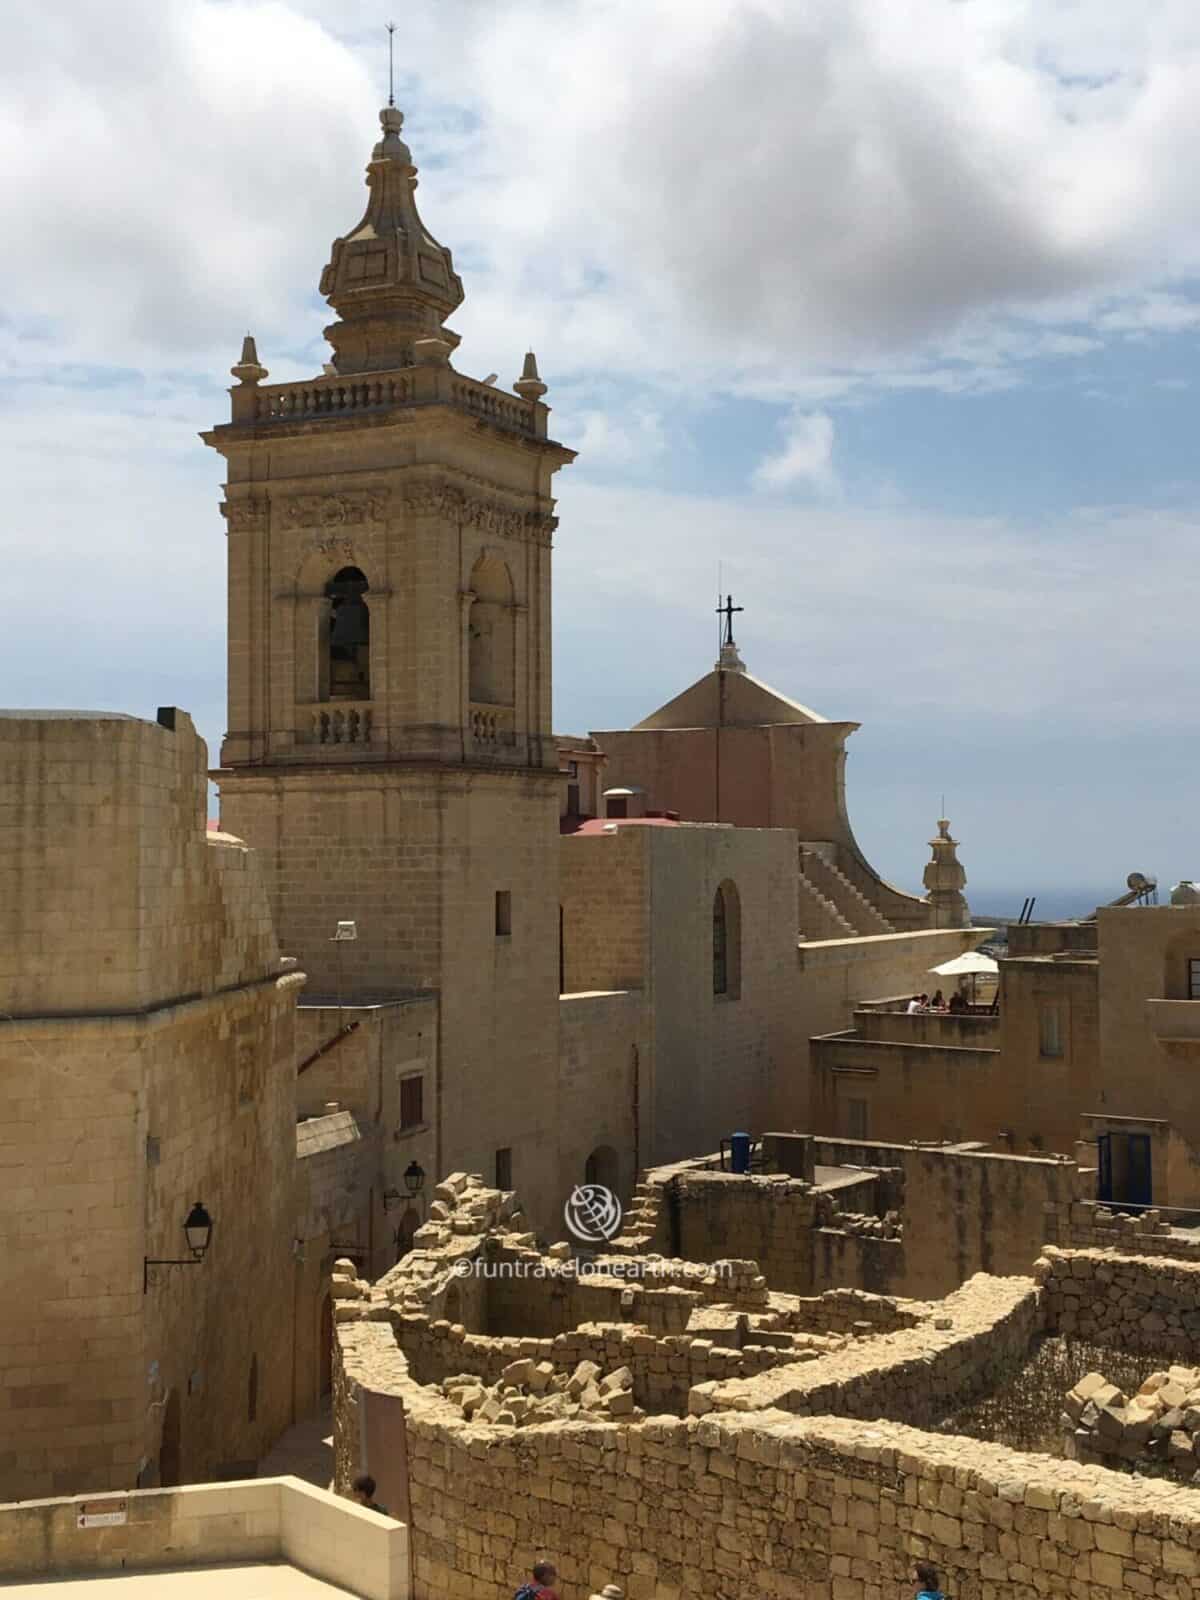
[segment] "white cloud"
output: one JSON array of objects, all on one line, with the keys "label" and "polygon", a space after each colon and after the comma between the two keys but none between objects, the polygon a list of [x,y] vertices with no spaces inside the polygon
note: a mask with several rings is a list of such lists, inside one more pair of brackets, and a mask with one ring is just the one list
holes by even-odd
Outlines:
[{"label": "white cloud", "polygon": [[836,493],[838,484],[833,462],[834,425],[830,416],[820,412],[808,414],[793,411],[780,427],[783,439],[781,450],[763,458],[753,473],[753,483],[758,489],[777,490],[803,486],[825,496]]},{"label": "white cloud", "polygon": [[[467,278],[465,363],[506,373],[531,337],[562,375],[601,370],[732,387],[752,371],[781,387],[812,379],[814,368],[915,371],[914,355],[942,368],[966,329],[985,327],[997,361],[1083,351],[1096,329],[1074,326],[1032,341],[1024,319],[1056,305],[1094,322],[1116,293],[1154,291],[1200,264],[1200,204],[1190,163],[1200,132],[1200,24],[1185,0],[1112,0],[1106,11],[1027,0],[940,1],[786,0],[507,0],[445,0],[409,9],[397,41],[427,221],[458,253]],[[330,237],[355,223],[385,61],[377,13],[351,0],[335,14],[320,0],[122,0],[63,28],[52,9],[29,13],[0,63],[0,174],[5,192],[7,305],[25,334],[50,329],[77,357],[127,365],[221,362],[247,322],[271,351],[315,350],[321,319],[314,290]],[[1147,302],[1141,327],[1192,326],[1161,299]],[[1104,332],[1125,326],[1110,308]]]}]

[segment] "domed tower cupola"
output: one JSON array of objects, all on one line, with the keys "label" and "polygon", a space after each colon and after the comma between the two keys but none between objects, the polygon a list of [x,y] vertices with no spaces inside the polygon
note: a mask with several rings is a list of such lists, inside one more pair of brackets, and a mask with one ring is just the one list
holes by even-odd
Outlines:
[{"label": "domed tower cupola", "polygon": [[452,351],[460,338],[443,324],[464,299],[461,281],[454,270],[450,250],[440,245],[424,227],[415,205],[416,173],[409,148],[402,139],[403,113],[392,105],[379,112],[383,134],[366,169],[369,198],[364,218],[352,232],[334,241],[330,262],[321,274],[320,289],[340,319],[324,331],[334,350],[334,365],[340,375],[389,370],[414,365],[413,343],[427,339],[442,340]]}]

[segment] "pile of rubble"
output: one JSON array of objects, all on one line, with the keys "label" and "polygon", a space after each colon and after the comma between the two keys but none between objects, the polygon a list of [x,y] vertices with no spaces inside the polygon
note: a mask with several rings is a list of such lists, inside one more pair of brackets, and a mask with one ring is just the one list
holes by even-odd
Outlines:
[{"label": "pile of rubble", "polygon": [[445,1379],[440,1386],[446,1397],[460,1407],[465,1418],[489,1424],[523,1427],[580,1416],[635,1422],[643,1420],[645,1414],[634,1403],[632,1371],[626,1365],[604,1376],[598,1363],[581,1360],[570,1374],[556,1371],[551,1362],[520,1358],[503,1368],[499,1382],[488,1386],[479,1377],[463,1374]]},{"label": "pile of rubble", "polygon": [[1163,1463],[1179,1474],[1200,1483],[1200,1370],[1175,1365],[1150,1375],[1131,1399],[1097,1372],[1089,1373],[1067,1394],[1062,1422],[1067,1432],[1067,1453],[1077,1460],[1101,1464],[1138,1461]]}]

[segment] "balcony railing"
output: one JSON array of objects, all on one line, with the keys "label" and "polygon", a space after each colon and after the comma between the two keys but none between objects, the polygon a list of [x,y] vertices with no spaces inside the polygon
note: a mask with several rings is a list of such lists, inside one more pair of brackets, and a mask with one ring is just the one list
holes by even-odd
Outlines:
[{"label": "balcony railing", "polygon": [[291,383],[234,388],[234,421],[272,422],[348,416],[420,404],[450,404],[476,417],[530,437],[544,431],[545,412],[529,402],[452,372],[449,368],[417,367],[396,372],[345,377],[332,375]]},{"label": "balcony railing", "polygon": [[386,408],[409,403],[413,400],[413,382],[410,376],[383,376],[347,379],[331,377],[284,385],[275,385],[258,389],[256,393],[256,417],[261,420],[301,419]]},{"label": "balcony railing", "polygon": [[507,396],[488,385],[457,379],[452,386],[451,393],[454,401],[473,414],[506,427],[529,434],[534,433],[534,414],[529,402]]},{"label": "balcony railing", "polygon": [[473,702],[469,707],[469,725],[472,741],[478,748],[493,749],[510,746],[515,742],[513,708]]},{"label": "balcony railing", "polygon": [[369,703],[331,702],[310,710],[311,722],[311,742],[322,745],[365,745],[371,742],[373,709]]}]

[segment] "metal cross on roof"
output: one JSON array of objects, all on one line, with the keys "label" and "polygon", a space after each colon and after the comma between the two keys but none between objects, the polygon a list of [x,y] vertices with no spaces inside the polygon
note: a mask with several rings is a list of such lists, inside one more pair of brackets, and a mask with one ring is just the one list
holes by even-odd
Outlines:
[{"label": "metal cross on roof", "polygon": [[734,606],[731,595],[727,595],[725,604],[717,606],[716,614],[725,618],[722,642],[722,646],[733,645],[733,615],[744,611],[744,606]]}]

